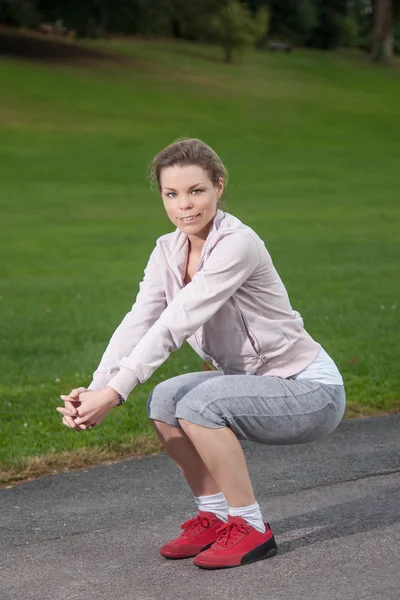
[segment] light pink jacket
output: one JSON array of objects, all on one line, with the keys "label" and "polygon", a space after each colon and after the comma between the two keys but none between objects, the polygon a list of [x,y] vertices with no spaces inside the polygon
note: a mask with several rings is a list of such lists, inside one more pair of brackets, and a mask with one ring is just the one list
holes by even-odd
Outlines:
[{"label": "light pink jacket", "polygon": [[157,368],[186,340],[202,359],[212,362],[217,369],[225,374],[250,374],[289,377],[306,368],[318,354],[321,346],[305,331],[301,315],[292,309],[286,290],[274,266],[264,243],[254,231],[232,215],[218,210],[203,248],[198,268],[191,282],[185,286],[184,279],[188,248],[188,237],[178,229],[159,238],[148,262],[136,301],[114,333],[95,373],[88,389],[100,389],[108,385],[126,398],[135,386],[148,380]]}]

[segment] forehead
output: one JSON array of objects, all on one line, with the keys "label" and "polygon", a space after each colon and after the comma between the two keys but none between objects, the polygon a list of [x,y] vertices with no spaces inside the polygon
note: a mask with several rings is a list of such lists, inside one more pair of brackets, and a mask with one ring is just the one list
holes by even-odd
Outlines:
[{"label": "forehead", "polygon": [[176,189],[183,188],[187,188],[193,185],[201,182],[206,183],[211,183],[207,172],[201,167],[197,165],[189,165],[185,166],[175,165],[163,169],[160,175],[160,182],[162,188],[166,187]]}]

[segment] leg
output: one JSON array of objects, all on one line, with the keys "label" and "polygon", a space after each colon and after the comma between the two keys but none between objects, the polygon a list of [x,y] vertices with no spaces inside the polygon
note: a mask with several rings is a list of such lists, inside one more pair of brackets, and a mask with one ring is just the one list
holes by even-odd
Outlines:
[{"label": "leg", "polygon": [[182,419],[180,422],[183,429],[193,444],[199,456],[207,467],[208,471],[218,483],[224,494],[230,507],[242,507],[251,505],[255,503],[255,498],[243,451],[238,439],[231,429],[224,427],[216,429],[207,428]]},{"label": "leg", "polygon": [[191,373],[170,379],[156,386],[150,396],[147,404],[148,414],[151,419],[156,432],[168,454],[176,463],[194,493],[199,512],[197,516],[185,522],[181,535],[177,538],[168,542],[161,547],[160,552],[165,558],[176,559],[195,556],[215,541],[217,537],[217,531],[227,519],[228,509],[225,497],[220,493],[220,489],[190,440],[180,426],[175,416],[176,404],[189,390],[205,380],[220,375],[216,373]]},{"label": "leg", "polygon": [[218,372],[209,372],[191,373],[172,378],[157,385],[151,394],[147,404],[148,415],[164,448],[180,469],[193,492],[196,497],[218,494],[221,490],[197,452],[193,444],[180,426],[175,416],[176,404],[187,392],[206,380],[219,375]]},{"label": "leg", "polygon": [[183,474],[194,495],[197,497],[217,494],[221,491],[218,485],[198,453],[192,442],[183,431],[183,430],[153,419],[152,423],[159,438],[168,454],[175,462]]},{"label": "leg", "polygon": [[255,499],[243,451],[238,439],[229,427],[211,428],[192,423],[184,419],[180,419],[181,426],[191,440],[208,469],[220,486],[227,500],[229,507],[229,520],[227,525],[217,531],[217,538],[211,546],[197,554],[193,564],[202,568],[211,569],[239,566],[246,563],[267,558],[275,555],[277,551],[276,543],[269,525],[263,522],[262,515],[258,504]]},{"label": "leg", "polygon": [[272,532],[268,524],[263,524],[258,505],[254,502],[254,496],[243,454],[237,437],[265,443],[302,443],[315,440],[332,431],[339,424],[344,412],[344,391],[342,386],[324,386],[312,381],[299,381],[268,377],[246,376],[226,376],[219,379],[203,383],[197,387],[195,396],[189,391],[177,405],[176,416],[206,465],[226,496],[229,504],[229,522],[213,545],[195,558],[194,564],[202,568],[211,569],[238,566],[275,555],[277,550]]},{"label": "leg", "polygon": [[254,497],[243,453],[238,438],[269,444],[289,444],[313,441],[333,431],[342,418],[344,409],[344,392],[342,386],[327,386],[308,380],[297,381],[265,376],[227,376],[203,382],[193,391],[189,391],[177,405],[176,414],[184,431],[192,441],[202,459],[227,498],[230,507],[242,506],[253,503]]}]

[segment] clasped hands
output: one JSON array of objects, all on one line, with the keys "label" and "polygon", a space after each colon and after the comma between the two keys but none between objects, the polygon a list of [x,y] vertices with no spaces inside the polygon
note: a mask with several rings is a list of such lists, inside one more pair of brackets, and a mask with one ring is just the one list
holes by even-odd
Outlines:
[{"label": "clasped hands", "polygon": [[90,391],[83,387],[71,390],[70,395],[59,395],[64,402],[64,407],[58,407],[56,410],[63,415],[62,423],[67,426],[78,431],[89,429],[99,424],[118,403],[119,395],[112,387],[106,387],[97,391]]}]

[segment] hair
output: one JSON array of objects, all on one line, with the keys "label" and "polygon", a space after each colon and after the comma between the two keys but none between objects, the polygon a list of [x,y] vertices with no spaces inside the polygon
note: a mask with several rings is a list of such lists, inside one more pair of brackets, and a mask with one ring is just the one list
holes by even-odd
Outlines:
[{"label": "hair", "polygon": [[183,138],[177,140],[169,145],[155,156],[149,167],[149,177],[152,188],[156,185],[161,194],[161,186],[160,177],[163,169],[177,165],[182,166],[196,165],[204,169],[207,173],[213,185],[217,186],[221,178],[222,178],[226,186],[228,179],[228,172],[219,156],[215,152],[212,148],[200,140],[195,138]]}]

